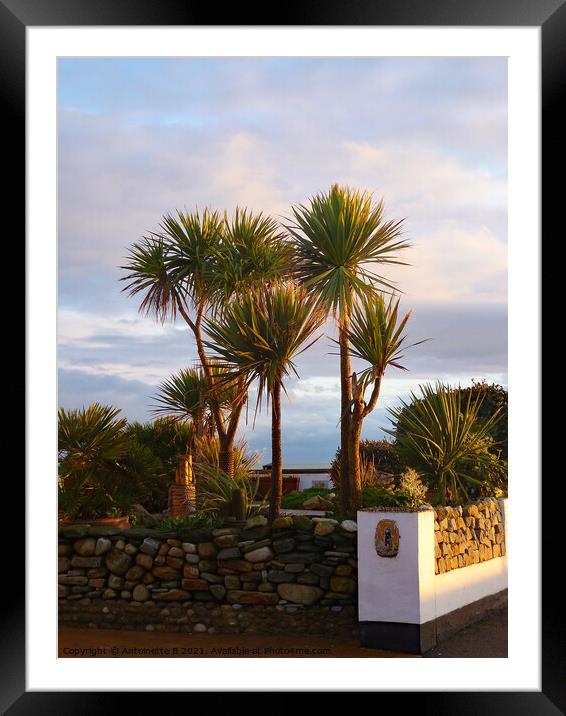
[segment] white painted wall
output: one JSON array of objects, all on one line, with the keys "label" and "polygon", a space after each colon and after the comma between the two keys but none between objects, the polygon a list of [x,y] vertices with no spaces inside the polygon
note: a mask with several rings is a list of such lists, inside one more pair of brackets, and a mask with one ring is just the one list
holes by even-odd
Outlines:
[{"label": "white painted wall", "polygon": [[315,482],[323,481],[327,484],[325,485],[328,489],[332,489],[332,485],[330,481],[330,476],[327,474],[299,474],[299,490],[301,491],[305,489],[311,488]]},{"label": "white painted wall", "polygon": [[[419,584],[418,513],[362,512],[357,512],[358,524],[358,587],[359,621],[380,621],[410,623],[419,623],[420,615]],[[399,551],[396,557],[386,558],[378,556],[375,549],[375,532],[377,524],[382,519],[394,519],[399,527]]]},{"label": "white painted wall", "polygon": [[[507,499],[499,500],[505,529],[506,556],[436,575],[434,569],[434,512],[430,510],[418,512],[358,512],[358,543],[359,621],[377,621],[411,623],[423,623],[507,588]],[[383,519],[391,519],[396,521],[399,528],[400,546],[398,556],[391,558],[379,557],[375,551],[374,540],[377,523]]]}]

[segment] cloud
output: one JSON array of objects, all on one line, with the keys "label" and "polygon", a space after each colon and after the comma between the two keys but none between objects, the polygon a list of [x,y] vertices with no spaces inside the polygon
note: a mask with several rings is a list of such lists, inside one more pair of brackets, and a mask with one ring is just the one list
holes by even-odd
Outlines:
[{"label": "cloud", "polygon": [[[415,309],[410,326],[410,339],[433,339],[406,354],[410,374],[390,376],[384,386],[384,404],[420,380],[487,378],[506,381],[507,96],[505,60],[496,58],[314,59],[62,59],[59,63],[59,327],[60,398],[69,408],[100,399],[122,407],[130,418],[147,418],[149,398],[162,378],[197,359],[193,340],[184,323],[160,325],[136,313],[139,302],[121,292],[122,263],[127,247],[148,231],[157,229],[162,214],[177,208],[211,205],[231,211],[238,203],[279,216],[288,214],[290,207],[337,181],[369,189],[384,197],[388,217],[406,217],[405,230],[413,245],[405,257],[411,266],[391,267],[387,273],[403,291],[402,306]],[[338,398],[338,358],[329,338],[323,338],[296,362],[302,380],[288,382],[289,400],[284,404],[284,446],[291,460],[313,462],[331,457],[337,444]],[[246,433],[253,448],[270,450],[269,415],[264,412]],[[366,430],[376,434],[384,419],[382,408],[367,420]]]},{"label": "cloud", "polygon": [[[418,388],[419,383],[441,380],[452,385],[467,385],[475,378],[507,384],[506,312],[504,307],[482,306],[459,307],[423,305],[417,307],[409,325],[410,340],[431,337],[430,341],[406,352],[407,373],[391,370],[386,374],[378,407],[364,422],[364,437],[379,438],[384,436],[383,428],[390,426],[385,409]],[[76,346],[72,343],[60,347],[60,401],[64,407],[78,407],[96,400],[120,407],[129,419],[148,420],[156,384],[171,373],[188,364],[196,357],[188,329],[183,328],[164,330],[158,341],[147,335],[147,326],[140,322],[140,337],[132,333],[134,322],[116,320],[110,343],[105,335],[90,331],[85,332],[84,341]],[[339,442],[339,426],[340,394],[336,350],[328,338],[323,338],[296,361],[300,378],[287,380],[287,395],[283,399],[283,442],[285,458],[288,462],[324,462],[332,457]],[[246,437],[252,450],[262,451],[267,463],[271,452],[270,413],[265,404],[254,422],[255,394],[249,398],[248,420],[242,417],[240,433]],[[105,327],[103,315],[86,317],[85,325]],[[362,366],[354,361],[355,370]]]}]

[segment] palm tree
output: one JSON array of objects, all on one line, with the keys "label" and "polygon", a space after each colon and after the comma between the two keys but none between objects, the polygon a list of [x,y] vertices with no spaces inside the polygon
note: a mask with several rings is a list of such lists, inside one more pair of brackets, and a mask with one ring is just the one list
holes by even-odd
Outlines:
[{"label": "palm tree", "polygon": [[[370,366],[358,375],[352,374],[352,402],[348,410],[350,414],[350,430],[348,455],[351,484],[350,501],[350,509],[353,516],[362,507],[362,488],[360,458],[360,444],[362,427],[364,418],[373,411],[378,401],[384,374],[389,366],[403,370],[407,370],[400,362],[403,358],[401,351],[406,338],[404,331],[411,314],[411,310],[400,319],[399,312],[399,299],[392,296],[386,301],[381,293],[376,296],[364,297],[353,308],[352,319],[348,334],[352,356],[367,362]],[[370,400],[365,402],[365,392],[371,386]]]},{"label": "palm tree", "polygon": [[272,487],[270,498],[269,514],[272,521],[279,512],[282,492],[281,399],[284,379],[292,373],[297,374],[293,359],[309,347],[317,339],[309,340],[324,321],[324,314],[316,306],[315,300],[309,296],[304,288],[288,281],[264,285],[235,298],[225,308],[220,317],[205,319],[206,331],[209,339],[206,344],[233,375],[244,380],[243,389],[247,391],[252,382],[258,380],[257,410],[265,396],[271,403],[272,433]]},{"label": "palm tree", "polygon": [[491,441],[488,435],[504,414],[500,407],[488,419],[482,419],[481,411],[485,396],[481,393],[464,392],[439,383],[435,385],[427,384],[420,386],[421,396],[411,395],[409,401],[401,401],[401,406],[387,409],[396,425],[394,429],[387,431],[396,438],[396,446],[405,463],[415,469],[436,488],[443,505],[447,500],[468,499],[468,487],[481,486],[481,480],[477,477],[483,473],[505,473],[506,463],[495,460],[486,447]]},{"label": "palm tree", "polygon": [[207,383],[202,369],[194,368],[190,369],[183,369],[160,384],[155,400],[154,413],[160,415],[169,417],[185,425],[187,438],[183,466],[186,482],[193,482],[193,454],[196,441],[210,432],[210,425],[209,412],[207,408]]},{"label": "palm tree", "polygon": [[297,205],[292,208],[293,219],[286,227],[291,237],[296,255],[296,274],[327,313],[334,316],[338,324],[340,356],[341,402],[341,453],[343,484],[341,492],[342,510],[346,512],[349,501],[349,440],[350,428],[349,409],[352,399],[351,367],[349,345],[349,328],[352,311],[357,300],[372,295],[377,287],[392,289],[391,283],[373,269],[380,264],[400,264],[396,254],[410,244],[402,238],[402,220],[385,220],[383,201],[374,202],[371,194],[335,184],[326,192],[312,197],[307,205]]},{"label": "palm tree", "polygon": [[66,410],[62,408],[58,411],[59,493],[59,511],[70,518],[93,518],[127,514],[134,503],[158,486],[161,478],[160,462],[143,446],[135,445],[127,431],[127,419],[119,417],[120,409],[93,403],[89,407],[78,410]]},{"label": "palm tree", "polygon": [[165,215],[158,232],[149,234],[130,247],[125,266],[120,267],[129,273],[122,279],[128,282],[124,289],[131,295],[142,294],[140,311],[153,315],[162,322],[167,318],[175,319],[178,312],[194,334],[197,350],[209,391],[210,406],[221,448],[221,467],[232,477],[234,466],[234,442],[241,411],[245,402],[245,396],[241,390],[234,391],[238,398],[229,411],[224,410],[214,389],[217,379],[206,352],[202,334],[202,322],[207,312],[216,313],[221,310],[223,301],[264,280],[269,280],[280,274],[287,263],[288,249],[275,222],[260,214],[237,208],[232,220],[216,211],[205,209],[201,214],[198,210]]}]

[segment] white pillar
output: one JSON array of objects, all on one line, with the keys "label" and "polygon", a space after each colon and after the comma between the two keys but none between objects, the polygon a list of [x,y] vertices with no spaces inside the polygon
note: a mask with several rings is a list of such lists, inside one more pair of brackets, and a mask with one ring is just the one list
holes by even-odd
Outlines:
[{"label": "white pillar", "polygon": [[[435,513],[431,508],[412,512],[358,511],[358,594],[359,616],[363,644],[375,648],[421,653],[434,646],[438,637],[475,619],[479,613],[500,604],[506,599],[507,579],[507,555],[435,575],[435,544],[434,527]],[[399,548],[396,556],[380,556],[376,550],[375,537],[377,526],[381,520],[394,520],[399,533]],[[505,541],[507,550],[507,499],[499,501],[505,529]]]}]

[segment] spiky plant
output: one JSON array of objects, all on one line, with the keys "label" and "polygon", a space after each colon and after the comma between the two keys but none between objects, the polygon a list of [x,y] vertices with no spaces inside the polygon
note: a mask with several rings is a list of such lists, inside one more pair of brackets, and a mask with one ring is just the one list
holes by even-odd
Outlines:
[{"label": "spiky plant", "polygon": [[[362,485],[360,467],[360,444],[363,421],[375,408],[379,398],[383,377],[388,367],[407,370],[401,363],[406,339],[405,329],[411,314],[410,310],[402,317],[399,312],[399,299],[391,296],[386,300],[382,294],[362,298],[353,308],[352,320],[348,333],[353,356],[370,365],[358,375],[352,374],[352,401],[349,409],[350,419],[349,449],[348,454],[351,482],[350,509],[353,516],[362,504]],[[371,392],[366,403],[366,391],[371,388]]]},{"label": "spiky plant", "polygon": [[464,398],[462,392],[439,382],[435,385],[427,384],[420,386],[421,395],[411,394],[409,401],[401,400],[399,406],[388,409],[395,427],[387,431],[395,437],[397,449],[403,461],[416,470],[436,489],[442,503],[468,498],[469,486],[479,486],[482,481],[477,476],[483,471],[504,471],[505,465],[494,461],[493,456],[485,448],[486,438],[501,416],[501,410],[497,411],[487,419],[479,419],[484,398],[482,394],[468,393]]},{"label": "spiky plant", "polygon": [[292,262],[292,248],[276,221],[260,212],[253,212],[247,209],[237,207],[232,217],[225,216],[222,240],[218,254],[218,264],[215,303],[216,307],[221,310],[225,302],[259,284],[282,279],[289,273]]},{"label": "spiky plant", "polygon": [[382,199],[375,203],[370,193],[335,184],[327,192],[314,195],[307,204],[293,206],[291,219],[286,225],[297,257],[295,264],[296,275],[327,313],[332,315],[337,319],[340,351],[341,409],[341,452],[343,483],[341,494],[342,508],[345,513],[349,506],[349,435],[350,431],[349,408],[352,399],[351,368],[349,344],[350,319],[356,301],[373,295],[377,289],[393,290],[391,282],[375,270],[378,265],[402,264],[397,255],[410,244],[402,238],[403,220],[386,220]]},{"label": "spiky plant", "polygon": [[281,393],[285,379],[292,374],[298,375],[293,360],[316,340],[313,335],[324,321],[324,314],[316,308],[314,299],[308,296],[306,289],[291,282],[273,282],[241,295],[227,305],[219,318],[205,320],[205,324],[208,337],[207,346],[235,377],[241,376],[244,380],[243,389],[247,391],[252,382],[257,382],[258,400],[256,410],[264,397],[271,401],[272,429],[272,488],[270,498],[270,519],[279,514],[282,489],[281,407]]},{"label": "spiky plant", "polygon": [[61,513],[67,517],[84,519],[128,513],[133,504],[150,492],[154,483],[160,476],[160,464],[146,448],[132,443],[126,429],[126,419],[119,417],[120,409],[93,403],[89,407],[78,410],[60,409],[58,414],[59,488],[59,508]]},{"label": "spiky plant", "polygon": [[153,412],[158,415],[163,415],[185,425],[187,441],[185,447],[185,467],[188,479],[192,482],[193,476],[193,456],[195,441],[210,429],[210,424],[207,399],[208,391],[206,380],[202,369],[190,368],[181,370],[161,383],[154,399],[155,405]]},{"label": "spiky plant", "polygon": [[[207,436],[197,439],[195,447],[195,468],[198,480],[199,471],[201,466],[220,469],[220,446],[217,436]],[[234,479],[237,480],[250,476],[251,470],[256,466],[259,458],[259,454],[249,452],[246,441],[241,438],[234,443]]]}]

